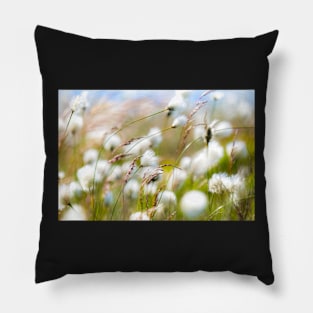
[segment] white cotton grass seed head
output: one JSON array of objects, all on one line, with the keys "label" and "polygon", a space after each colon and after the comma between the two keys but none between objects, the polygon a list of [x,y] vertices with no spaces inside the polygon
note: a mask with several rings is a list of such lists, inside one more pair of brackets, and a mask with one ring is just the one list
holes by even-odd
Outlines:
[{"label": "white cotton grass seed head", "polygon": [[59,171],[58,174],[58,179],[61,180],[65,177],[65,173],[63,171]]},{"label": "white cotton grass seed head", "polygon": [[82,188],[85,192],[88,192],[93,186],[94,182],[96,183],[100,183],[108,174],[110,170],[110,165],[107,161],[103,160],[99,160],[97,163],[89,164],[87,164],[80,168],[77,172],[77,177],[80,184]]},{"label": "white cotton grass seed head", "polygon": [[248,187],[247,189],[246,187],[245,180],[239,173],[233,176],[238,176],[233,178],[233,187],[232,200],[233,200],[235,204],[239,204],[240,201],[248,197],[249,193]]},{"label": "white cotton grass seed head", "polygon": [[128,161],[124,162],[121,166],[121,167],[123,175],[125,175],[128,171],[130,167],[132,162],[131,161]]},{"label": "white cotton grass seed head", "polygon": [[230,157],[232,156],[244,158],[248,156],[248,152],[247,147],[245,142],[240,140],[236,140],[236,141],[228,143],[226,146],[226,151],[228,156]]},{"label": "white cotton grass seed head", "polygon": [[159,204],[162,204],[164,207],[169,208],[176,207],[177,203],[177,201],[175,193],[169,190],[165,190],[161,192],[158,195],[157,199]]},{"label": "white cotton grass seed head", "polygon": [[71,182],[69,186],[70,190],[71,198],[77,198],[81,197],[83,191],[81,186],[78,182],[74,181],[72,182]]},{"label": "white cotton grass seed head", "polygon": [[105,134],[104,136],[104,132],[101,128],[101,130],[95,130],[91,129],[93,130],[88,130],[85,134],[86,141],[88,142],[92,142],[97,145],[102,145],[104,140]]},{"label": "white cotton grass seed head", "polygon": [[84,111],[89,107],[89,103],[87,99],[87,95],[88,93],[86,90],[79,95],[75,96],[71,101],[70,104],[70,108],[72,112],[77,112]]},{"label": "white cotton grass seed head", "polygon": [[59,118],[58,121],[58,130],[59,134],[60,134],[64,133],[66,128],[66,124],[62,118]]},{"label": "white cotton grass seed head", "polygon": [[183,185],[186,180],[188,175],[186,171],[181,169],[178,169],[174,168],[168,180],[167,187],[167,189],[174,190],[178,189]]},{"label": "white cotton grass seed head", "polygon": [[83,160],[85,164],[92,164],[96,162],[98,158],[98,150],[94,149],[89,149],[85,151],[83,155]]},{"label": "white cotton grass seed head", "polygon": [[83,118],[79,115],[72,115],[72,116],[69,122],[68,127],[68,133],[72,134],[70,135],[74,135],[76,134],[82,129],[83,125]]},{"label": "white cotton grass seed head", "polygon": [[176,128],[185,126],[188,120],[188,119],[185,115],[181,115],[174,119],[174,120],[171,126],[172,128]]},{"label": "white cotton grass seed head", "polygon": [[127,197],[131,199],[135,199],[137,198],[139,193],[140,187],[139,183],[135,179],[131,179],[125,184],[124,189],[124,193]]},{"label": "white cotton grass seed head", "polygon": [[93,163],[94,166],[96,166],[96,176],[95,178],[97,182],[99,182],[103,180],[110,172],[111,166],[109,162],[105,160],[98,160],[98,162],[97,163]]},{"label": "white cotton grass seed head", "polygon": [[236,115],[241,118],[246,120],[250,119],[254,117],[254,106],[253,106],[247,101],[242,100],[242,101],[239,102],[236,107]]},{"label": "white cotton grass seed head", "polygon": [[193,175],[195,177],[199,177],[206,174],[209,168],[209,163],[207,151],[203,150],[202,150],[196,154],[192,160],[190,171]]},{"label": "white cotton grass seed head", "polygon": [[207,144],[217,138],[216,133],[217,135],[218,124],[221,123],[217,120],[213,120],[211,123],[206,126],[204,125],[199,125],[195,127],[194,126],[194,130],[193,135],[194,139],[202,138],[205,143]]},{"label": "white cotton grass seed head", "polygon": [[76,112],[80,107],[80,96],[76,96],[71,100],[70,104],[70,108],[72,112]]},{"label": "white cotton grass seed head", "polygon": [[132,214],[131,213],[129,220],[134,221],[149,221],[150,219],[146,212],[142,212],[138,211],[140,212],[136,212]]},{"label": "white cotton grass seed head", "polygon": [[176,90],[175,92],[176,96],[180,96],[184,98],[184,99],[188,98],[192,91],[193,90]]},{"label": "white cotton grass seed head", "polygon": [[208,182],[208,191],[212,193],[221,194],[227,191],[228,189],[229,181],[229,176],[225,173],[216,173],[212,175]]},{"label": "white cotton grass seed head", "polygon": [[90,104],[87,97],[88,95],[88,91],[83,91],[80,96],[80,109],[84,111],[90,106]]},{"label": "white cotton grass seed head", "polygon": [[224,94],[223,93],[219,91],[216,91],[212,93],[212,97],[214,101],[218,101],[222,99],[224,96]]},{"label": "white cotton grass seed head", "polygon": [[176,94],[169,102],[168,107],[167,105],[168,112],[168,116],[174,116],[174,117],[182,113],[186,110],[187,106],[187,105],[182,95],[178,94],[178,95]]},{"label": "white cotton grass seed head", "polygon": [[115,134],[110,134],[108,135],[107,135],[104,141],[103,145],[105,149],[106,150],[111,152],[120,145],[122,141],[119,135]]},{"label": "white cotton grass seed head", "polygon": [[205,148],[196,153],[192,160],[190,168],[191,173],[196,177],[199,177],[207,173],[207,171],[216,166],[224,155],[224,150],[222,146],[216,141],[210,141],[207,148]]},{"label": "white cotton grass seed head", "polygon": [[219,121],[214,128],[214,137],[217,138],[225,138],[230,136],[233,132],[232,124],[230,122],[224,121]]},{"label": "white cotton grass seed head", "polygon": [[191,160],[192,161],[190,157],[186,156],[184,156],[181,160],[179,164],[179,168],[180,168],[184,170],[188,170],[191,164]]},{"label": "white cotton grass seed head", "polygon": [[68,206],[71,202],[71,198],[70,185],[68,184],[62,184],[60,185],[59,186],[58,192],[59,202],[59,210],[62,210]]},{"label": "white cotton grass seed head", "polygon": [[95,167],[93,166],[88,164],[78,169],[77,173],[77,177],[81,186],[83,189],[83,190],[87,192],[92,188],[94,176],[95,174]]},{"label": "white cotton grass seed head", "polygon": [[216,173],[212,175],[212,176],[209,180],[208,184],[208,188],[209,192],[219,194],[221,194],[225,192],[234,193],[238,192],[245,188],[244,178],[239,174],[229,175],[226,173]]},{"label": "white cotton grass seed head", "polygon": [[180,202],[180,206],[183,213],[185,217],[189,218],[187,219],[192,219],[197,217],[204,213],[208,205],[208,200],[207,195],[202,192],[197,190],[193,190],[186,193],[185,193]]},{"label": "white cotton grass seed head", "polygon": [[111,172],[108,177],[108,179],[107,177],[108,182],[114,182],[120,179],[121,179],[121,178],[123,174],[121,166],[117,165],[115,166],[114,167],[114,168],[110,170]]},{"label": "white cotton grass seed head", "polygon": [[205,127],[205,133],[203,139],[206,144],[208,144],[213,141],[214,141],[216,134],[216,125],[220,122],[217,120],[213,120],[209,125]]},{"label": "white cotton grass seed head", "polygon": [[246,190],[245,185],[245,180],[243,176],[239,173],[233,175],[231,175],[230,178],[229,186],[228,187],[230,192],[235,193],[240,192],[244,190]]},{"label": "white cotton grass seed head", "polygon": [[64,212],[61,217],[61,221],[82,221],[87,220],[87,216],[85,211],[82,206],[81,206],[77,204],[73,204],[72,206],[67,208]]},{"label": "white cotton grass seed head", "polygon": [[152,150],[147,150],[142,156],[140,162],[141,162],[141,166],[146,167],[150,167],[148,166],[154,167],[158,166],[159,160],[157,156],[156,156],[154,151]]},{"label": "white cotton grass seed head", "polygon": [[220,143],[214,140],[209,142],[208,146],[205,150],[208,157],[209,164],[209,168],[210,168],[216,165],[221,159],[224,155],[224,150]]},{"label": "white cotton grass seed head", "polygon": [[154,127],[150,129],[148,134],[147,136],[149,139],[151,143],[152,147],[158,147],[162,141],[163,139],[162,134],[160,129],[156,127]]},{"label": "white cotton grass seed head", "polygon": [[193,136],[194,140],[201,138],[203,138],[204,139],[206,135],[206,130],[204,126],[202,125],[198,125],[193,128]]}]

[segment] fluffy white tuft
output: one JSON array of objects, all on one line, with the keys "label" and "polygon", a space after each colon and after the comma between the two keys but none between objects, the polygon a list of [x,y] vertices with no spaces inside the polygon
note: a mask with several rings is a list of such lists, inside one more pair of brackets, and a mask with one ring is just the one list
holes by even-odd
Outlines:
[{"label": "fluffy white tuft", "polygon": [[181,127],[185,126],[188,120],[186,116],[185,115],[181,115],[174,119],[174,120],[171,126],[173,128]]},{"label": "fluffy white tuft", "polygon": [[206,194],[200,191],[196,190],[193,190],[186,193],[185,193],[180,202],[181,209],[183,213],[186,217],[191,219],[194,218],[198,217],[200,215],[204,212],[208,205],[208,200]]},{"label": "fluffy white tuft", "polygon": [[136,212],[132,214],[131,213],[129,220],[136,221],[146,221],[150,220],[149,216],[144,212]]}]

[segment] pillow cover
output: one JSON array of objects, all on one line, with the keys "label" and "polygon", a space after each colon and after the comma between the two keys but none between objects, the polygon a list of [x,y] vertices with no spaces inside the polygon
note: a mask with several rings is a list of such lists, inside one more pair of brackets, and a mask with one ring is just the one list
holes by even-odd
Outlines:
[{"label": "pillow cover", "polygon": [[263,156],[265,123],[264,112],[268,72],[268,57],[277,39],[278,30],[253,38],[243,38],[197,42],[168,40],[151,40],[139,41],[92,39],[37,26],[35,34],[39,63],[43,81],[43,112],[46,161],[39,250],[36,262],[36,283],[58,278],[67,274],[109,271],[226,271],[257,276],[264,284],[272,284],[274,279],[270,252],[265,197],[264,160]]}]

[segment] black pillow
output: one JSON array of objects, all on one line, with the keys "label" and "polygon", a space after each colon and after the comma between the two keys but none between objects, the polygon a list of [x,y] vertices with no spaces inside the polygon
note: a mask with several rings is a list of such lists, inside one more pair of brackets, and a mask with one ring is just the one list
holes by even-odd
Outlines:
[{"label": "black pillow", "polygon": [[46,160],[39,250],[36,263],[36,282],[40,283],[70,274],[112,271],[226,271],[257,276],[264,284],[272,284],[274,280],[270,250],[266,210],[263,148],[264,144],[265,120],[264,112],[268,74],[268,57],[277,39],[278,30],[253,38],[242,38],[196,42],[191,41],[157,40],[139,41],[92,39],[37,26],[35,34],[39,63],[43,81],[43,111]]}]

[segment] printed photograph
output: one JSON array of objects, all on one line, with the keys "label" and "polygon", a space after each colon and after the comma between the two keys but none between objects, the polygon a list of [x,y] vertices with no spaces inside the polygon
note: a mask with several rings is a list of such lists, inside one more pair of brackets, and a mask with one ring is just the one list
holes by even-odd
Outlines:
[{"label": "printed photograph", "polygon": [[255,221],[255,90],[59,90],[58,101],[58,211],[58,221],[228,221]]}]

